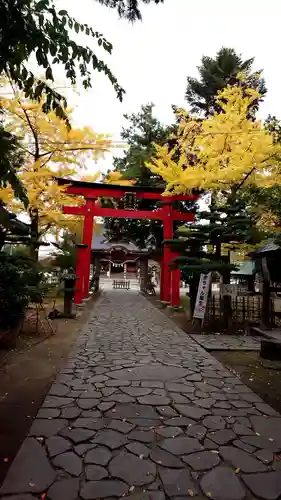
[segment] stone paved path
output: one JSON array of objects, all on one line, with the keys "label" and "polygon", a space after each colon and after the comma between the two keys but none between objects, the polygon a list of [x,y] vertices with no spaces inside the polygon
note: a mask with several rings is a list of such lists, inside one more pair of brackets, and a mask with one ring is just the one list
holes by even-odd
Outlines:
[{"label": "stone paved path", "polygon": [[124,497],[134,500],[178,500],[189,497],[223,500],[238,500],[256,498],[276,500],[281,496],[281,417],[230,373],[187,335],[173,324],[164,314],[139,295],[120,291],[104,294],[93,311],[92,317],[82,333],[66,367],[59,374],[13,464],[0,492],[1,500],[32,500],[37,499],[65,500],[116,499]]},{"label": "stone paved path", "polygon": [[226,350],[259,351],[261,346],[261,341],[262,337],[256,336],[255,337],[248,335],[234,335],[212,334],[194,334],[190,336],[203,347],[207,350]]}]

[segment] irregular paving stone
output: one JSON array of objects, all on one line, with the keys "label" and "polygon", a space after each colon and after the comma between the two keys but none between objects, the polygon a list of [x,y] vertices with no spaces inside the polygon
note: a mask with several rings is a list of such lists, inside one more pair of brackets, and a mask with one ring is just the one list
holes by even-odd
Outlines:
[{"label": "irregular paving stone", "polygon": [[124,419],[122,418],[129,419],[136,418],[153,419],[157,419],[159,418],[156,412],[153,407],[149,406],[144,406],[139,404],[135,404],[131,403],[133,404],[128,404],[118,405],[114,408],[114,412],[110,411],[106,414],[113,419],[119,418]]},{"label": "irregular paving stone", "polygon": [[96,383],[100,382],[104,382],[109,379],[108,378],[108,377],[104,375],[96,375],[92,377],[87,381],[90,383],[96,384]]},{"label": "irregular paving stone", "polygon": [[263,472],[267,470],[267,467],[258,460],[244,451],[240,449],[230,446],[226,446],[224,447],[220,447],[219,450],[220,454],[224,460],[231,463],[235,468],[239,468],[243,472],[249,473],[254,472]]},{"label": "irregular paving stone", "polygon": [[52,485],[48,491],[48,499],[53,500],[77,500],[78,496],[79,486],[79,480],[75,478],[69,478],[65,479],[61,479],[57,481]]},{"label": "irregular paving stone", "polygon": [[209,439],[207,437],[205,440],[204,438],[203,446],[205,450],[217,450],[219,447],[220,446]]},{"label": "irregular paving stone", "polygon": [[150,449],[148,448],[143,444],[139,442],[133,442],[126,445],[126,449],[132,453],[140,457],[141,456],[143,456],[145,458],[149,457]]},{"label": "irregular paving stone", "polygon": [[178,496],[187,497],[189,491],[193,493],[188,496],[196,495],[198,491],[187,469],[174,469],[160,469],[159,473],[162,481],[164,490],[166,494],[170,497],[174,497]]},{"label": "irregular paving stone", "polygon": [[166,438],[173,438],[183,433],[182,429],[178,427],[174,426],[172,426],[170,427],[157,428],[156,427],[155,432],[159,435]]},{"label": "irregular paving stone", "polygon": [[115,403],[113,402],[103,402],[101,403],[97,406],[100,411],[104,412],[114,407],[115,405]]},{"label": "irregular paving stone", "polygon": [[147,395],[151,393],[153,389],[149,388],[139,387],[125,387],[121,389],[123,390],[122,391],[131,396],[138,397]]},{"label": "irregular paving stone", "polygon": [[89,440],[95,435],[95,432],[93,431],[88,430],[84,429],[77,429],[65,428],[59,433],[64,437],[68,438],[76,444],[88,441]]},{"label": "irregular paving stone", "polygon": [[170,392],[189,393],[193,393],[195,389],[194,385],[190,384],[178,383],[176,383],[171,382],[166,384],[166,389]]},{"label": "irregular paving stone", "polygon": [[108,396],[109,396],[115,393],[118,389],[119,388],[110,387],[106,387],[101,389],[102,392],[105,397]]},{"label": "irregular paving stone", "polygon": [[150,457],[152,461],[153,461],[159,465],[166,467],[173,468],[182,468],[183,464],[180,459],[179,459],[173,455],[159,448],[155,448],[150,454]]},{"label": "irregular paving stone", "polygon": [[1,497],[1,500],[36,500],[37,497],[34,496],[30,494],[21,494],[19,495],[14,496],[9,496]]},{"label": "irregular paving stone", "polygon": [[141,382],[141,386],[143,387],[154,388],[163,388],[164,386],[164,382],[152,380],[150,381],[145,381]]},{"label": "irregular paving stone", "polygon": [[85,464],[107,465],[112,456],[108,449],[104,447],[100,446],[99,446],[91,450],[86,454],[85,459]]},{"label": "irregular paving stone", "polygon": [[43,408],[61,408],[73,404],[74,400],[73,398],[63,397],[49,396],[48,395],[43,404]]},{"label": "irregular paving stone", "polygon": [[182,456],[182,460],[192,467],[195,471],[202,471],[214,468],[216,466],[221,462],[217,453],[213,453],[210,451],[203,451],[186,456]]},{"label": "irregular paving stone", "polygon": [[242,485],[237,476],[230,468],[219,466],[208,472],[203,476],[200,484],[203,492],[206,496],[211,498],[215,500],[242,500],[245,496],[245,491]]},{"label": "irregular paving stone", "polygon": [[202,424],[209,429],[214,430],[221,430],[225,428],[226,424],[225,425],[225,421],[222,417],[218,416],[209,416],[205,418],[204,419],[202,423]]},{"label": "irregular paving stone", "polygon": [[84,443],[76,446],[74,448],[75,454],[76,452],[79,456],[83,456],[90,450],[91,450],[96,447],[96,445],[92,443]]},{"label": "irregular paving stone", "polygon": [[164,421],[165,425],[172,426],[180,426],[187,427],[196,423],[195,420],[190,419],[185,417],[176,417]]},{"label": "irregular paving stone", "polygon": [[92,481],[84,483],[81,488],[80,495],[83,500],[91,500],[114,497],[121,497],[125,495],[129,490],[129,486],[122,481],[112,480],[105,480],[101,481]]},{"label": "irregular paving stone", "polygon": [[280,433],[281,425],[281,417],[272,417],[268,419],[260,416],[252,416],[250,419],[255,432],[259,434],[261,437],[265,437],[269,439],[273,439],[277,445],[281,446],[281,431]]},{"label": "irregular paving stone", "polygon": [[78,400],[77,401],[77,405],[82,409],[91,409],[96,407],[100,402],[99,400],[95,399],[80,399]]},{"label": "irregular paving stone", "polygon": [[76,407],[66,407],[68,408],[63,408],[61,411],[61,417],[67,419],[74,419],[78,417],[81,413],[81,409],[80,409]]},{"label": "irregular paving stone", "polygon": [[281,493],[281,473],[278,471],[274,471],[261,474],[251,474],[243,475],[242,478],[246,485],[251,491],[255,495],[263,499],[268,500],[276,500],[280,497]]},{"label": "irregular paving stone", "polygon": [[[142,491],[144,492],[134,494],[130,494],[130,500],[165,500],[165,495],[162,491],[148,491],[150,492]],[[148,488],[149,490],[151,489],[150,486],[152,485],[149,485]]]},{"label": "irregular paving stone", "polygon": [[155,439],[155,433],[150,430],[149,431],[143,430],[133,430],[128,436],[128,438],[134,440],[141,442],[148,443],[153,442]]},{"label": "irregular paving stone", "polygon": [[120,454],[113,458],[109,465],[109,471],[112,477],[116,477],[125,481],[128,485],[142,486],[150,483],[153,481],[156,474],[156,468],[154,464],[148,460],[143,460],[134,455],[125,452],[121,452]]},{"label": "irregular paving stone", "polygon": [[171,380],[177,378],[184,377],[187,373],[187,369],[171,366],[170,365],[168,371],[166,366],[159,365],[153,365],[149,366],[139,366],[132,368],[129,370],[120,370],[109,373],[109,376],[116,379],[128,380],[129,381],[136,380],[140,380],[144,381],[146,380],[159,381],[166,381]]},{"label": "irregular paving stone", "polygon": [[35,419],[30,430],[29,435],[32,436],[39,436],[50,437],[55,435],[62,429],[67,426],[68,423],[67,420],[61,419],[53,419],[49,420],[43,419]]},{"label": "irregular paving stone", "polygon": [[262,402],[258,402],[260,403],[256,403],[255,406],[261,413],[266,415],[269,416],[278,416],[278,413],[272,408],[268,405]]},{"label": "irregular paving stone", "polygon": [[102,415],[102,413],[98,410],[85,410],[81,413],[81,417],[84,418],[91,418],[96,419],[101,417]]},{"label": "irregular paving stone", "polygon": [[273,460],[274,456],[272,451],[264,449],[260,450],[258,450],[255,454],[256,457],[264,463],[267,464],[271,463]]},{"label": "irregular paving stone", "polygon": [[60,416],[61,412],[59,409],[53,408],[44,408],[40,409],[37,415],[37,418],[40,419],[47,418],[45,419],[57,418]]},{"label": "irregular paving stone", "polygon": [[53,457],[68,450],[71,446],[71,443],[65,439],[61,437],[57,436],[54,436],[49,438],[46,442],[47,449],[50,457]]},{"label": "irregular paving stone", "polygon": [[128,434],[133,428],[134,430],[135,425],[125,421],[116,420],[112,420],[108,425],[108,428],[115,430],[124,434]]},{"label": "irregular paving stone", "polygon": [[248,444],[244,443],[240,440],[234,440],[232,444],[237,447],[249,453],[253,453],[254,452],[256,448]]},{"label": "irregular paving stone", "polygon": [[135,397],[134,399],[133,397],[123,393],[117,394],[115,393],[107,398],[107,401],[112,401],[118,403],[131,403],[135,401]]},{"label": "irregular paving stone", "polygon": [[207,431],[205,427],[201,425],[197,424],[199,425],[193,425],[189,426],[186,432],[187,435],[191,437],[194,437],[200,440],[201,439],[204,437]]},{"label": "irregular paving stone", "polygon": [[174,405],[174,403],[179,404],[189,404],[190,402],[190,398],[189,400],[190,395],[190,393],[188,397],[185,395],[187,394],[183,395],[179,393],[169,393],[170,399],[171,397],[171,401]]},{"label": "irregular paving stone", "polygon": [[159,443],[159,446],[169,452],[175,455],[183,455],[203,450],[202,446],[197,439],[192,438],[184,436],[180,436],[176,438],[166,439]]},{"label": "irregular paving stone", "polygon": [[237,423],[235,423],[233,427],[234,432],[238,435],[254,435],[254,432],[248,427],[244,425]]},{"label": "irregular paving stone", "polygon": [[195,420],[199,420],[206,415],[210,414],[207,410],[187,405],[174,405],[175,409],[182,415],[188,417],[189,417]]},{"label": "irregular paving stone", "polygon": [[76,477],[78,477],[82,472],[82,462],[81,460],[75,453],[71,452],[66,452],[60,455],[59,455],[54,458],[53,463],[56,467],[59,467],[63,469],[70,474]]},{"label": "irregular paving stone", "polygon": [[99,419],[89,418],[81,418],[83,417],[79,418],[72,424],[73,427],[78,428],[83,428],[93,430],[99,430],[103,428],[105,424],[103,419],[97,418]]},{"label": "irregular paving stone", "polygon": [[204,398],[200,399],[194,399],[193,401],[195,405],[202,407],[208,409],[206,408],[211,408],[215,402],[216,401],[211,398]]},{"label": "irregular paving stone", "polygon": [[65,385],[57,383],[54,383],[51,388],[49,392],[50,395],[59,396],[63,396],[67,395],[70,391],[70,388]]},{"label": "irregular paving stone", "polygon": [[268,438],[256,435],[254,436],[241,436],[241,441],[257,448],[266,449],[273,451],[273,452],[277,452],[281,451],[281,446],[273,440],[271,440]]},{"label": "irregular paving stone", "polygon": [[208,384],[204,382],[195,382],[195,386],[202,392],[205,393],[216,392],[216,388],[212,385]]},{"label": "irregular paving stone", "polygon": [[[131,385],[129,380],[109,380],[104,384],[108,387],[123,387]],[[111,372],[110,377],[112,374]]]},{"label": "irregular paving stone", "polygon": [[56,475],[48,460],[44,449],[35,438],[27,438],[24,442],[12,464],[0,490],[0,495],[23,493],[39,493],[48,489],[48,488],[55,480]]},{"label": "irregular paving stone", "polygon": [[169,406],[160,406],[156,408],[159,414],[164,417],[176,417],[178,415],[176,411],[172,408]]},{"label": "irregular paving stone", "polygon": [[226,444],[235,439],[236,437],[235,433],[230,429],[224,429],[219,431],[211,432],[208,435],[208,436],[211,440],[220,445]]},{"label": "irregular paving stone", "polygon": [[162,420],[139,418],[129,418],[128,421],[136,426],[138,426],[142,428],[148,428],[155,427],[162,424]]},{"label": "irregular paving stone", "polygon": [[126,444],[127,442],[127,437],[120,433],[116,431],[112,430],[102,430],[97,433],[95,437],[93,442],[97,443],[101,445],[105,445],[111,449],[115,449],[120,447]]},{"label": "irregular paving stone", "polygon": [[137,399],[140,404],[147,405],[157,406],[162,405],[167,405],[170,403],[170,399],[169,398],[165,396],[152,395],[149,395],[145,396],[137,398]]},{"label": "irregular paving stone", "polygon": [[107,477],[108,477],[108,473],[106,469],[104,467],[96,465],[88,465],[87,467],[86,465],[85,471],[86,479],[89,481],[98,481]]}]

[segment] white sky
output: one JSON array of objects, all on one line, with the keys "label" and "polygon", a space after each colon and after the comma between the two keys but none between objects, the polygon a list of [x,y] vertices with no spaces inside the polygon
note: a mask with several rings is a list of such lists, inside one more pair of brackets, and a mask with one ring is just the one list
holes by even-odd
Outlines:
[{"label": "white sky", "polygon": [[[113,54],[109,56],[101,50],[97,51],[106,61],[126,91],[123,103],[119,102],[111,85],[103,75],[93,71],[93,88],[87,91],[78,88],[79,95],[69,94],[69,104],[75,105],[75,126],[89,125],[97,132],[111,133],[115,140],[120,139],[120,131],[125,122],[122,114],[139,111],[142,104],[152,102],[156,105],[155,114],[163,122],[170,123],[172,119],[171,104],[185,105],[184,96],[187,76],[197,76],[197,68],[203,55],[214,56],[222,46],[232,47],[245,58],[255,56],[255,70],[263,69],[268,91],[266,99],[260,110],[260,115],[264,118],[270,113],[281,117],[280,84],[281,71],[279,65],[281,0],[199,0],[165,0],[163,4],[142,6],[143,21],[132,24],[118,18],[117,12],[100,5],[94,0],[57,0],[57,6],[64,8],[81,22],[86,22],[106,37],[114,45]],[[111,167],[111,154],[103,161],[98,165],[106,169]],[[83,37],[83,42],[90,43],[89,37]]]}]

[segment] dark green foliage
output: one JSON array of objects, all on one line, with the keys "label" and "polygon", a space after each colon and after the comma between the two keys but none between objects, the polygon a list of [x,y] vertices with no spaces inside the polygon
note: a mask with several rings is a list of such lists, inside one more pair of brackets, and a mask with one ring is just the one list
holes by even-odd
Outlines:
[{"label": "dark green foliage", "polygon": [[186,99],[191,108],[192,112],[200,112],[205,116],[209,116],[216,112],[222,111],[216,100],[217,93],[228,85],[236,85],[241,84],[237,77],[239,73],[243,72],[245,76],[244,84],[255,89],[261,94],[261,98],[256,102],[254,102],[249,112],[250,116],[254,116],[255,112],[266,93],[265,81],[260,76],[260,72],[252,72],[253,58],[245,60],[232,49],[223,47],[219,51],[214,58],[206,56],[202,56],[201,64],[198,68],[199,78],[187,77]]},{"label": "dark green foliage", "polygon": [[25,310],[29,300],[29,295],[28,286],[24,269],[19,265],[8,259],[6,255],[0,255],[0,331],[4,331],[9,329],[16,328],[23,318]]},{"label": "dark green foliage", "polygon": [[[92,79],[91,70],[102,72],[108,77],[121,101],[124,91],[120,86],[108,66],[98,57],[90,46],[83,46],[75,42],[75,34],[84,33],[89,37],[89,44],[94,41],[108,53],[112,52],[112,45],[98,32],[93,30],[89,25],[79,23],[69,15],[66,10],[57,10],[52,0],[0,0],[0,74],[5,74],[23,90],[26,96],[32,99],[39,100],[43,97],[45,101],[44,110],[55,110],[57,115],[67,120],[64,110],[66,103],[65,98],[52,88],[53,76],[52,67],[58,64],[63,66],[66,78],[73,84],[81,77],[84,88],[90,88]],[[37,79],[31,70],[27,68],[26,64],[31,55],[35,55],[39,68],[44,69],[46,79]]]},{"label": "dark green foliage", "polygon": [[[236,268],[230,261],[230,251],[238,248],[241,243],[256,244],[262,239],[255,227],[255,223],[247,213],[244,207],[240,202],[228,200],[224,203],[219,204],[214,201],[211,203],[209,211],[199,212],[197,215],[197,222],[184,230],[178,232],[177,239],[171,240],[170,244],[172,248],[180,253],[180,256],[175,259],[173,264],[181,269],[182,276],[184,280],[190,283],[190,292],[191,306],[193,311],[199,279],[201,273],[215,272],[220,273],[225,284],[230,283],[230,272]],[[226,310],[225,318],[227,322],[231,309],[228,304]]]},{"label": "dark green foliage", "polygon": [[76,247],[73,242],[71,237],[69,234],[65,233],[61,242],[62,243],[56,243],[55,245],[57,249],[56,251],[52,253],[53,260],[52,263],[52,267],[58,268],[63,271],[71,269],[75,269],[76,265],[76,259],[77,251]]},{"label": "dark green foliage", "polygon": [[150,171],[145,165],[155,153],[155,148],[154,144],[165,144],[171,133],[176,130],[174,126],[164,126],[153,114],[154,108],[153,104],[142,105],[140,112],[136,114],[134,113],[130,115],[126,114],[123,116],[127,120],[128,126],[122,129],[121,138],[128,143],[129,148],[125,151],[123,156],[114,158],[114,170],[121,172],[124,178],[136,180],[136,185],[147,186],[164,186],[163,179]]},{"label": "dark green foliage", "polygon": [[10,184],[14,191],[15,196],[18,198],[27,206],[28,202],[26,192],[22,184],[18,178],[18,171],[21,167],[24,160],[24,156],[18,140],[16,137],[7,131],[0,124],[0,187],[2,188]]},{"label": "dark green foliage", "polygon": [[[127,141],[129,147],[121,158],[114,158],[114,170],[121,172],[123,177],[127,179],[132,179],[136,181],[136,185],[143,186],[151,186],[155,187],[164,186],[163,179],[150,171],[144,164],[155,154],[155,148],[154,143],[161,144],[165,143],[174,129],[173,126],[163,126],[153,114],[154,104],[142,105],[140,112],[136,114],[124,115],[128,123],[127,127],[123,129],[121,135],[122,139]],[[126,240],[134,241],[143,249],[146,245],[146,241],[149,236],[153,234],[158,248],[163,240],[162,222],[158,221],[123,219],[114,219],[108,218],[105,225],[107,236],[115,241]],[[140,210],[155,210],[160,204],[152,200],[138,200],[136,208]],[[122,209],[122,201],[118,206]]]},{"label": "dark green foliage", "polygon": [[117,10],[120,17],[125,18],[132,22],[137,20],[141,20],[142,18],[139,6],[141,3],[146,4],[153,3],[157,4],[165,2],[164,0],[96,0],[100,3],[106,6]]},{"label": "dark green foliage", "polygon": [[217,204],[210,206],[210,211],[199,212],[197,216],[197,222],[184,230],[178,232],[178,238],[170,242],[172,246],[183,254],[175,260],[182,270],[186,279],[196,273],[206,273],[210,271],[216,271],[222,274],[229,272],[234,268],[229,259],[229,252],[236,249],[242,243],[254,244],[260,242],[260,236],[251,217],[249,217],[244,208],[239,202],[232,202],[221,206]]}]

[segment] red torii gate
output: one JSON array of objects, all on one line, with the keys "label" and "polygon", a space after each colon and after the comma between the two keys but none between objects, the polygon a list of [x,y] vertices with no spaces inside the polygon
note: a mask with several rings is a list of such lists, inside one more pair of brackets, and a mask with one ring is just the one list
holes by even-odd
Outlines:
[{"label": "red torii gate", "polygon": [[[58,179],[59,185],[66,185],[66,192],[71,195],[84,196],[85,203],[81,206],[64,206],[62,211],[66,214],[84,216],[83,233],[83,240],[82,244],[78,246],[77,252],[76,273],[78,279],[74,299],[75,304],[80,304],[84,298],[88,297],[89,291],[92,238],[94,217],[103,217],[160,220],[163,220],[163,226],[164,240],[173,239],[173,221],[186,221],[191,222],[195,219],[193,213],[182,213],[174,209],[172,203],[176,201],[196,200],[199,196],[194,194],[173,196],[163,196],[163,189],[159,188],[132,186],[126,186],[96,183],[64,179]],[[172,252],[168,245],[164,245],[163,256],[161,260],[160,299],[169,303],[173,306],[180,306],[180,271],[177,269],[172,270],[169,266],[176,254]],[[101,197],[112,198],[122,198],[129,193],[134,193],[134,196],[138,199],[160,200],[162,204],[161,208],[154,210],[134,210],[110,208],[104,208],[98,205],[97,199]]]}]

